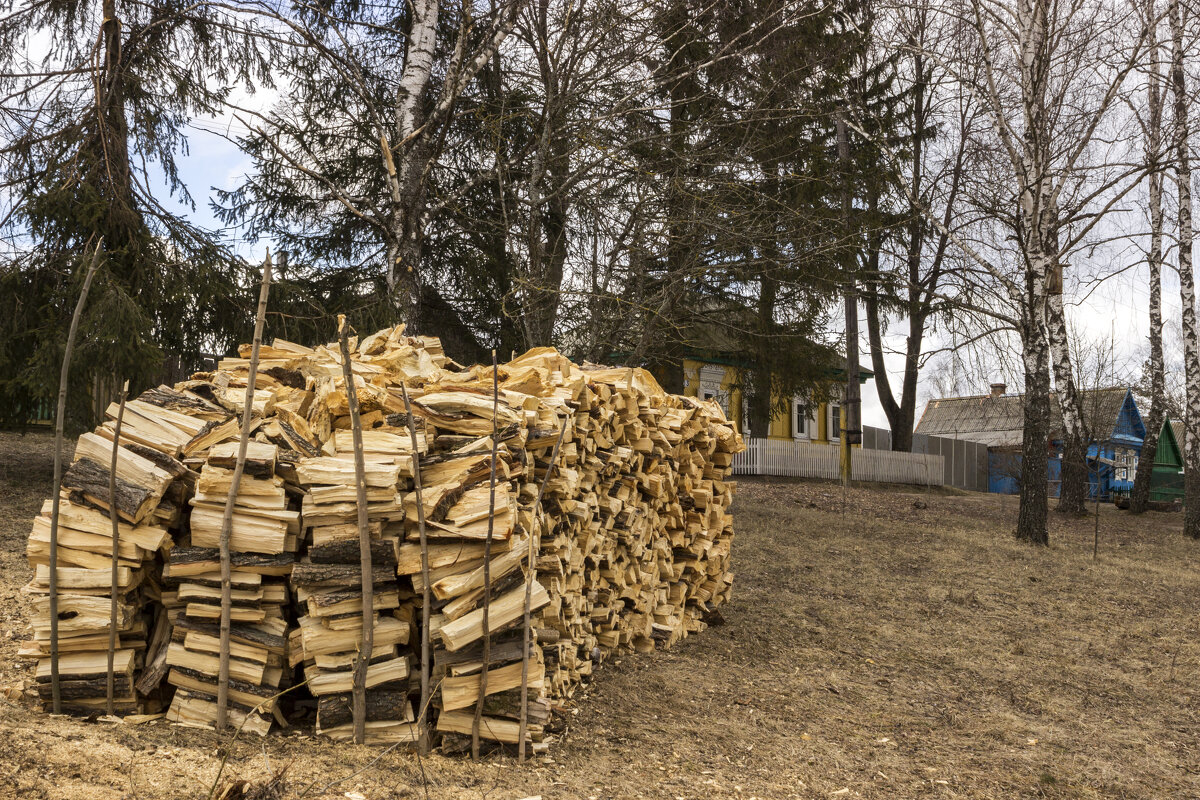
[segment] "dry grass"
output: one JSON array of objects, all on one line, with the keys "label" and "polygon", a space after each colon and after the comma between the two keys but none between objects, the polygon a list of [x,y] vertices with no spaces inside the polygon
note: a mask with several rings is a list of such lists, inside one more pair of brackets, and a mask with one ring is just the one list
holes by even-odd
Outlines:
[{"label": "dry grass", "polygon": [[[992,496],[914,493],[892,488],[850,490],[843,515],[843,491],[825,483],[743,482],[737,503],[736,592],[723,625],[650,657],[622,657],[600,670],[561,744],[525,771],[506,759],[478,763],[436,756],[426,761],[430,797],[511,799],[538,794],[550,798],[1106,797],[1182,798],[1200,796],[1197,690],[1200,650],[1196,644],[1200,545],[1181,538],[1178,515],[1148,514],[1138,520],[1104,506],[1100,559],[1092,561],[1092,520],[1055,520],[1050,550],[1033,550],[1010,539],[1016,501]],[[213,778],[220,737],[162,724],[114,728],[46,715],[0,700],[0,798],[200,798]],[[21,684],[29,670],[11,661],[16,639],[27,636],[27,608],[16,592],[29,575],[20,555],[28,525],[50,483],[47,440],[0,435],[0,620],[0,684]],[[261,782],[286,764],[289,800],[360,770],[379,753],[325,743],[294,732],[233,744],[232,775]],[[419,766],[409,753],[394,751],[324,796],[423,797]]]}]

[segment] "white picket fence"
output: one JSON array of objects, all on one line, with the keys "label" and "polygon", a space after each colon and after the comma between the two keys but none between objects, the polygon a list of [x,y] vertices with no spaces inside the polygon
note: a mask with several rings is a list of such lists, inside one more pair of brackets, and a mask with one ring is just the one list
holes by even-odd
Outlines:
[{"label": "white picket fence", "polygon": [[[732,470],[735,475],[783,476],[834,479],[840,478],[840,448],[833,445],[750,438],[745,451],[734,456]],[[852,459],[852,480],[938,486],[944,484],[944,460],[942,456],[855,448]]]}]

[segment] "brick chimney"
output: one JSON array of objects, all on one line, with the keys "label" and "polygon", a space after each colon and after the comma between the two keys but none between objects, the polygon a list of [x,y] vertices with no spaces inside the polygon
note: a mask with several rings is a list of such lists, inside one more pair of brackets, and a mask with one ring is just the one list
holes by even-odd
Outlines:
[{"label": "brick chimney", "polygon": [[990,386],[990,393],[992,397],[999,397],[1004,395],[1006,391],[1006,383],[992,383]]}]

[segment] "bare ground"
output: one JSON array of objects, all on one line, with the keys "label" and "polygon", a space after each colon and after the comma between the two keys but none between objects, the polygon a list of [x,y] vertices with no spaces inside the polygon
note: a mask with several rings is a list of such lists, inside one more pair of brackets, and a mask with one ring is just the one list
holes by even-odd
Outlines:
[{"label": "bare ground", "polygon": [[[752,798],[923,797],[1200,798],[1200,746],[1197,703],[1200,546],[1181,537],[1179,515],[1151,513],[1139,518],[1102,506],[1099,560],[1092,560],[1093,520],[1054,520],[1048,551],[1013,542],[1014,498],[876,488],[842,489],[821,483],[745,481],[737,499],[736,590],[724,623],[667,652],[620,658],[599,670],[561,743],[526,769],[503,757],[476,763],[435,754],[422,765],[407,751],[385,753],[319,741],[300,730],[232,743],[227,775],[261,782],[286,766],[282,798],[423,798],[422,766],[431,798]],[[222,737],[158,722],[140,726],[114,726],[48,717],[0,691],[0,798],[203,798],[217,771]],[[51,482],[50,438],[0,434],[0,687],[20,687],[31,679],[29,668],[13,659],[19,641],[29,635],[23,538]]]}]

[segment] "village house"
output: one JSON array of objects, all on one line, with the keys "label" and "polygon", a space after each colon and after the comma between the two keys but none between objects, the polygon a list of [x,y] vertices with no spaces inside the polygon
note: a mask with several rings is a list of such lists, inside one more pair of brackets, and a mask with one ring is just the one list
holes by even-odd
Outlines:
[{"label": "village house", "polygon": [[[929,400],[915,429],[915,433],[978,442],[988,447],[988,490],[993,493],[1014,494],[1019,493],[1023,416],[1023,395],[1006,393],[1005,384],[992,384],[990,394]],[[1082,391],[1084,418],[1093,440],[1088,449],[1089,497],[1107,499],[1131,489],[1146,429],[1132,392],[1127,386]],[[1063,427],[1057,398],[1052,397],[1050,460],[1048,477],[1050,494],[1057,497],[1060,489]]]},{"label": "village house", "polygon": [[[743,397],[742,376],[754,366],[744,359],[727,355],[720,356],[691,352],[684,359],[684,394],[705,399],[715,399],[730,419],[736,422],[739,432],[758,438],[821,444],[840,445],[841,419],[841,398],[846,375],[844,365],[830,370],[825,393],[832,399],[824,401],[805,396],[793,396],[787,406],[791,412],[786,415],[778,414],[771,419],[768,432],[749,431],[748,411]],[[859,384],[864,384],[875,376],[871,370],[859,368]],[[773,408],[783,405],[772,402]]]}]

